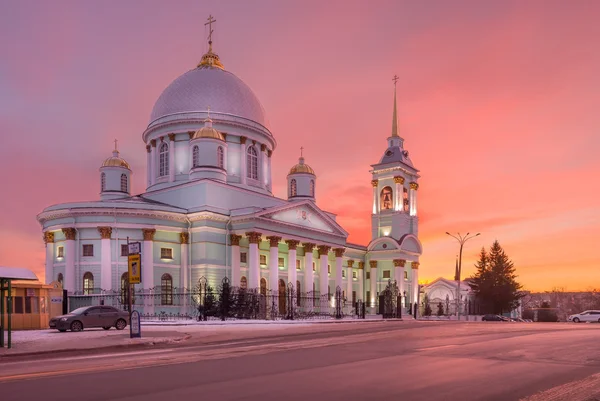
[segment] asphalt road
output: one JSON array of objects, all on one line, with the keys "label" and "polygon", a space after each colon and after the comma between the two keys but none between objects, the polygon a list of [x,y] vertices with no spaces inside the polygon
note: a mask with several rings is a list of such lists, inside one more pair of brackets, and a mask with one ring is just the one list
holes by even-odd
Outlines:
[{"label": "asphalt road", "polygon": [[414,322],[383,322],[334,325],[316,325],[309,330],[273,332],[259,337],[202,343],[201,336],[185,346],[94,355],[67,355],[37,359],[0,361],[0,401],[43,399],[47,401],[94,400],[262,400],[401,400],[405,401],[430,400],[472,400],[583,401],[600,400],[600,325],[586,324]]}]

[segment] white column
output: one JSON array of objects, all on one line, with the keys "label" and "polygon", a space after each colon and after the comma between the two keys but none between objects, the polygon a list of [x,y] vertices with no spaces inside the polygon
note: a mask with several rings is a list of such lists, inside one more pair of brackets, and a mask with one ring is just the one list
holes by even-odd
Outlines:
[{"label": "white column", "polygon": [[404,291],[405,287],[404,282],[404,268],[406,261],[402,259],[396,259],[395,261],[394,259],[395,273],[395,279],[397,283],[399,291],[399,294],[401,295],[403,303],[404,301]]},{"label": "white column", "polygon": [[240,280],[241,280],[240,255],[240,249],[239,242],[242,235],[230,234],[231,254],[231,285],[238,288],[241,284]]},{"label": "white column", "polygon": [[377,192],[378,180],[372,180],[371,182],[373,189],[373,203],[372,212],[373,214],[377,214],[378,212],[378,194]]},{"label": "white column", "polygon": [[188,246],[189,240],[189,232],[181,232],[180,235],[180,254],[181,260],[180,275],[179,286],[181,290],[190,288],[189,278],[190,276],[189,266],[189,262],[188,258],[189,254]]},{"label": "white column", "polygon": [[410,194],[409,199],[410,211],[410,215],[412,216],[416,216],[417,214],[417,194],[418,184],[414,182],[413,181],[410,185]]},{"label": "white column", "polygon": [[156,151],[156,140],[152,140],[151,143],[150,167],[150,185],[154,185],[156,181],[156,158],[157,160]]},{"label": "white column", "polygon": [[266,167],[267,164],[265,150],[266,152],[266,146],[265,144],[261,144],[260,148],[259,165],[259,178],[262,187],[267,188],[268,182],[267,180]]},{"label": "white column", "polygon": [[168,134],[169,140],[169,182],[174,182],[175,180],[175,140],[175,134]]},{"label": "white column", "polygon": [[[247,138],[243,136],[241,137],[240,138],[240,183],[242,184],[246,184],[247,180],[246,181],[247,175],[247,171],[246,150],[247,152],[246,142]],[[255,288],[253,287],[248,287],[251,288]]]},{"label": "white column", "polygon": [[271,165],[271,158],[272,152],[271,150],[267,150],[267,172],[266,177],[268,184],[267,183],[267,188],[270,192],[272,189],[272,184],[271,179],[272,181],[272,177],[271,172],[272,174]]},{"label": "white column", "polygon": [[100,287],[101,290],[107,291],[112,289],[111,247],[111,241],[112,227],[99,227],[97,228],[101,236],[101,250],[100,254],[101,258]]},{"label": "white column", "polygon": [[367,301],[369,302],[371,307],[374,308],[377,301],[377,283],[378,279],[377,272],[377,261],[372,260],[369,262],[370,266],[370,291],[371,299]]},{"label": "white column", "polygon": [[327,246],[319,246],[318,248],[320,259],[320,265],[319,267],[320,271],[320,275],[319,279],[320,283],[320,295],[322,296],[328,294],[329,279],[328,270],[328,253],[331,247]]},{"label": "white column", "polygon": [[400,176],[396,176],[394,177],[395,187],[395,192],[394,199],[395,199],[394,206],[395,204],[394,210],[397,211],[401,211],[403,207],[403,188],[404,178]]},{"label": "white column", "polygon": [[249,267],[248,288],[253,289],[259,288],[260,273],[259,260],[258,244],[261,239],[261,233],[255,232],[247,232],[246,235],[249,240],[249,246],[248,263]]},{"label": "white column", "polygon": [[[296,286],[297,278],[297,271],[296,267],[297,253],[297,246],[300,242],[296,240],[285,240],[288,245],[288,282],[291,282],[293,285],[295,290],[297,290],[297,284]],[[305,290],[306,293],[308,290]]]},{"label": "white column", "polygon": [[312,243],[304,243],[303,245],[305,253],[304,268],[304,292],[309,293],[313,291],[314,277],[312,265],[313,265],[313,250],[316,245]]},{"label": "white column", "polygon": [[69,292],[74,292],[76,288],[75,283],[75,242],[76,232],[75,228],[63,228],[62,230],[64,234],[66,239],[65,244],[65,267],[64,284],[63,288]]},{"label": "white column", "polygon": [[280,240],[281,242],[281,237],[275,236],[268,236],[267,239],[270,243],[269,268],[269,285],[272,292],[277,292],[279,288],[278,283],[278,245]]},{"label": "white column", "polygon": [[358,293],[358,298],[362,300],[367,304],[371,301],[365,299],[364,284],[364,262],[359,262],[359,268],[357,276],[358,276],[358,282],[359,286]]},{"label": "white column", "polygon": [[45,271],[45,284],[48,284],[54,280],[53,264],[54,262],[54,247],[55,249],[54,240],[54,233],[47,230],[44,234],[44,240],[46,248]]},{"label": "white column", "polygon": [[151,174],[152,168],[151,164],[152,156],[151,149],[152,149],[151,145],[147,145],[146,147],[147,151],[147,183],[146,185],[148,188],[151,184]]},{"label": "white column", "polygon": [[[155,283],[154,285],[153,246],[153,240],[156,230],[154,229],[142,229],[143,236],[142,251],[141,249],[142,268],[141,272],[142,278],[142,286],[145,291],[144,292],[148,294],[155,294],[149,290],[154,289]],[[157,296],[149,296],[143,301],[144,307],[144,313],[154,313],[154,307],[157,302]]]},{"label": "white column", "polygon": [[334,294],[336,290],[338,286],[339,286],[342,291],[344,290],[342,284],[342,264],[343,260],[342,260],[345,249],[343,248],[335,248],[334,250],[336,258],[335,261],[335,288],[331,290]]},{"label": "white column", "polygon": [[414,306],[414,303],[418,301],[419,286],[418,283],[418,273],[419,263],[417,262],[411,262],[412,276],[412,284],[413,298],[412,303]]},{"label": "white column", "polygon": [[346,270],[347,283],[346,296],[348,303],[352,303],[353,281],[353,266],[354,260],[348,260],[347,263],[348,266]]}]

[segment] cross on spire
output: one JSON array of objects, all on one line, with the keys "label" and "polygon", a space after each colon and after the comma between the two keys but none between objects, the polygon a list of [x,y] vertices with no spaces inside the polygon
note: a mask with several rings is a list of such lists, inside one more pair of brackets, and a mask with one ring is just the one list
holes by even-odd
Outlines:
[{"label": "cross on spire", "polygon": [[208,15],[210,16],[207,18],[208,23],[207,21],[204,25],[206,26],[207,24],[209,27],[208,42],[210,46],[212,43],[212,34],[213,32],[212,27],[212,23],[216,22],[212,15]]},{"label": "cross on spire", "polygon": [[114,150],[117,151],[118,151],[117,144],[117,143],[118,142],[116,138],[114,141],[115,146]]},{"label": "cross on spire", "polygon": [[399,79],[400,78],[396,75],[395,74],[392,80],[394,81],[394,85],[396,86],[397,82]]},{"label": "cross on spire", "polygon": [[303,157],[303,149],[305,148],[302,147],[300,148],[301,152],[301,157]]},{"label": "cross on spire", "polygon": [[210,117],[210,106],[207,106],[207,113],[209,119]]}]

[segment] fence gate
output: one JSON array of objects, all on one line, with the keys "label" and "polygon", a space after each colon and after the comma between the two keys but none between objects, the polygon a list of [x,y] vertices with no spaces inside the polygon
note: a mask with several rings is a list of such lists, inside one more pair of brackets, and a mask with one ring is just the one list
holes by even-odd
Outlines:
[{"label": "fence gate", "polygon": [[398,304],[399,294],[399,290],[397,284],[395,280],[389,280],[387,285],[385,289],[380,293],[379,302],[379,312],[383,317],[384,319],[389,318],[400,318],[400,305]]}]

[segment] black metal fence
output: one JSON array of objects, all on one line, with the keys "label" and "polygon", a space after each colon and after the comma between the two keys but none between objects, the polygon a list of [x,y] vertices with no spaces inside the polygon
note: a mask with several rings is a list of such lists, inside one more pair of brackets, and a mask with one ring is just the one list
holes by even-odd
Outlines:
[{"label": "black metal fence", "polygon": [[[132,295],[132,302],[134,309],[139,310],[143,320],[196,320],[200,321],[242,319],[279,320],[316,319],[341,319],[345,317],[364,318],[365,314],[364,303],[360,300],[353,305],[347,300],[339,285],[334,293],[322,294],[316,292],[298,293],[292,282],[276,291],[259,288],[251,289],[231,286],[228,278],[224,278],[217,288],[211,287],[205,278],[201,278],[193,289],[165,287],[157,287],[146,290],[137,290]],[[72,310],[78,307],[96,305],[107,305],[126,310],[128,306],[128,293],[124,291],[95,291],[91,294],[79,294],[69,296],[69,309]]]}]

